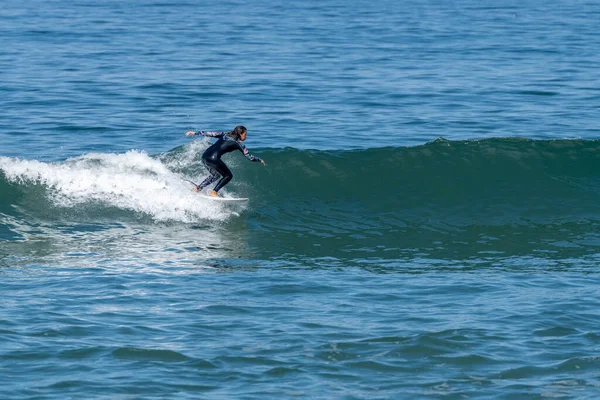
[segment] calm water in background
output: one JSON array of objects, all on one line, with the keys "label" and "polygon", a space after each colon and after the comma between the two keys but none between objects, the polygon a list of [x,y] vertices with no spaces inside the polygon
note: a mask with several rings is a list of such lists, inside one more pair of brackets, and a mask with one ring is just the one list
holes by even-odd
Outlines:
[{"label": "calm water in background", "polygon": [[[598,270],[600,237],[599,53],[600,3],[593,1],[376,1],[292,1],[280,6],[267,1],[177,2],[4,1],[0,15],[0,398],[408,398],[597,398],[600,393],[600,327]],[[225,158],[235,174],[228,194],[250,197],[247,207],[223,207],[195,197],[185,179],[198,180],[205,174],[198,157],[210,142],[182,136],[187,129],[229,130],[239,123],[249,127],[248,148],[267,161],[268,167],[248,163],[237,153]]]}]

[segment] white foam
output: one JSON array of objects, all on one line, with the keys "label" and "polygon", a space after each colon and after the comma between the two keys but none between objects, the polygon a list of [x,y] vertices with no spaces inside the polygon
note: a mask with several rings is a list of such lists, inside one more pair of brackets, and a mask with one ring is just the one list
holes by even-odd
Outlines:
[{"label": "white foam", "polygon": [[168,167],[172,170],[176,170],[185,168],[191,165],[196,159],[198,155],[203,153],[210,144],[209,140],[206,138],[197,138],[192,140],[182,147],[180,152],[179,152],[174,156],[171,155],[174,153],[165,153],[159,156],[164,165]]},{"label": "white foam", "polygon": [[[54,205],[61,207],[75,207],[81,204],[93,202],[146,214],[158,221],[169,221],[195,222],[202,219],[223,220],[232,215],[232,210],[219,204],[201,198],[191,191],[191,185],[181,176],[171,171],[159,160],[151,157],[143,151],[130,151],[123,154],[92,153],[57,163],[49,163],[14,158],[0,157],[0,167],[8,180],[20,183],[34,183],[44,185],[48,188],[47,195]],[[185,157],[179,163],[190,163],[189,152],[185,152]]]}]

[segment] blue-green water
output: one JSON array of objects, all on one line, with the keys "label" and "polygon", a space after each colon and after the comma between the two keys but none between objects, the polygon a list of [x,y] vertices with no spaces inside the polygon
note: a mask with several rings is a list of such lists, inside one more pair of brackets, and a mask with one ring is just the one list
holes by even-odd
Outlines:
[{"label": "blue-green water", "polygon": [[[600,308],[598,276],[600,237],[600,89],[598,85],[600,4],[593,1],[378,1],[293,1],[283,4],[261,1],[119,2],[8,0],[0,8],[0,399],[134,398],[280,399],[285,398],[396,399],[594,399],[600,396]],[[184,179],[200,180],[205,173],[199,159],[209,140],[184,138],[188,129],[229,130],[240,123],[249,128],[247,147],[269,165],[250,164],[238,153],[224,157],[235,175],[225,192],[251,198],[247,205],[230,207],[199,198]]]}]

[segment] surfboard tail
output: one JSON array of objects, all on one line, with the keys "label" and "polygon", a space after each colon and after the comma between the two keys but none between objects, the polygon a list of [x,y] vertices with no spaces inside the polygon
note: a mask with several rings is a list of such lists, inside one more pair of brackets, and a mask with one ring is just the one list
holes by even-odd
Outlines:
[{"label": "surfboard tail", "polygon": [[198,185],[194,182],[190,180],[186,179],[183,179],[186,181],[190,183],[195,186],[195,191],[199,192],[201,189],[199,185]]}]

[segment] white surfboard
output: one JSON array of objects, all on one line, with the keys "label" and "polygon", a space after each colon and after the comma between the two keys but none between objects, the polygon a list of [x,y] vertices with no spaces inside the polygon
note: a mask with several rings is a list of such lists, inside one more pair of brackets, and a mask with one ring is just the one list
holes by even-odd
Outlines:
[{"label": "white surfboard", "polygon": [[229,203],[239,203],[246,202],[250,199],[246,198],[240,198],[220,197],[215,197],[202,194],[198,194],[200,197],[214,201]]},{"label": "white surfboard", "polygon": [[[242,198],[220,197],[216,197],[205,195],[207,194],[198,193],[197,195],[203,198],[211,200],[218,201],[226,203],[241,203],[246,202],[250,199],[246,198]],[[183,179],[188,182],[189,182],[198,188],[198,185],[192,181],[187,179]]]}]

